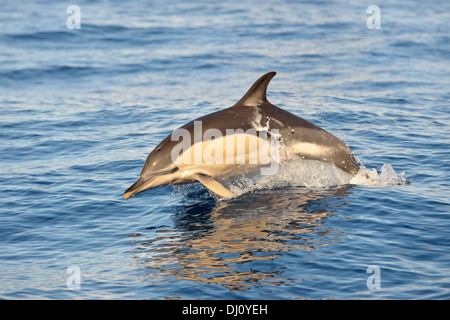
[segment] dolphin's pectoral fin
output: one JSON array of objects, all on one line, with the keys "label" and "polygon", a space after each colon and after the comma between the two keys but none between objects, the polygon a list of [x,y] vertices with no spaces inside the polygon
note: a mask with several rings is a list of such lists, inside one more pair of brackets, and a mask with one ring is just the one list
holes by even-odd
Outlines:
[{"label": "dolphin's pectoral fin", "polygon": [[201,174],[197,174],[194,178],[208,189],[214,193],[220,196],[225,198],[234,196],[234,194],[226,188],[219,182],[215,179],[213,177]]}]

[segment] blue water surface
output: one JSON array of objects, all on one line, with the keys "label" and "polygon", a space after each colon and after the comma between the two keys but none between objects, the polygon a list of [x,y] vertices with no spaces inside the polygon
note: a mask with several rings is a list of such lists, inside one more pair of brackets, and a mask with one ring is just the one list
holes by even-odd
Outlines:
[{"label": "blue water surface", "polygon": [[[450,3],[439,1],[379,1],[381,29],[367,28],[369,1],[144,1],[78,1],[81,29],[67,28],[69,2],[29,0],[2,3],[0,14],[0,173],[0,298],[7,299],[449,299],[450,295],[450,165],[449,112],[450,86]],[[126,201],[121,194],[137,179],[147,154],[170,132],[194,118],[234,105],[257,78],[268,71],[278,71],[267,92],[270,102],[315,123],[344,140],[364,167],[379,174],[384,164],[391,166],[402,183],[341,185],[318,189],[293,186],[259,188],[231,200],[219,201],[200,185],[175,188],[168,186],[146,191]],[[376,266],[380,272],[372,273],[370,266]]]}]

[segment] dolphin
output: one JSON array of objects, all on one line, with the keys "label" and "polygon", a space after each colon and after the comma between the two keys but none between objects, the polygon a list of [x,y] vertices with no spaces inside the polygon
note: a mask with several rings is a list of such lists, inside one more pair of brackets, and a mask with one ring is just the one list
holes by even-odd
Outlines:
[{"label": "dolphin", "polygon": [[[188,123],[175,131],[156,146],[147,158],[138,180],[124,192],[123,198],[127,199],[143,191],[161,186],[183,184],[199,182],[212,192],[222,197],[231,197],[235,195],[218,181],[229,177],[241,175],[256,170],[264,165],[261,157],[251,163],[237,158],[236,151],[243,151],[245,159],[249,160],[249,155],[257,148],[268,144],[268,140],[248,133],[252,130],[269,133],[278,132],[270,137],[274,140],[278,139],[278,161],[297,160],[301,159],[322,161],[331,164],[353,176],[359,171],[359,167],[353,155],[347,145],[330,133],[314,124],[272,104],[267,100],[266,93],[269,82],[275,76],[277,72],[269,72],[260,77],[250,88],[244,96],[232,107],[205,115]],[[218,162],[207,162],[201,157],[199,161],[188,161],[194,158],[191,151],[200,146],[202,152],[214,142],[225,150],[214,149],[219,157],[228,161]],[[230,144],[234,150],[227,150],[230,129],[234,140],[241,138],[247,139],[241,149],[234,144]],[[180,137],[176,132],[189,134],[183,138],[184,148],[180,148]],[[195,140],[195,134],[199,134],[204,138],[200,141]],[[276,149],[270,149],[269,155],[273,158]],[[257,140],[256,144],[250,141],[253,137]],[[205,134],[213,132],[205,140]]]}]

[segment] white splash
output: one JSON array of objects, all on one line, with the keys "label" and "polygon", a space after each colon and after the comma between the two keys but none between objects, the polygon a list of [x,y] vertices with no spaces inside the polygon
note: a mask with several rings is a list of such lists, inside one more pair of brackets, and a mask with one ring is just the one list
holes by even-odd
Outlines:
[{"label": "white splash", "polygon": [[408,181],[404,171],[399,174],[394,170],[390,164],[384,164],[381,169],[379,174],[375,168],[369,169],[364,166],[361,166],[359,172],[350,180],[350,184],[358,185],[373,186],[387,186],[404,185],[408,183]]},{"label": "white splash", "polygon": [[[390,164],[384,164],[379,173],[375,168],[369,169],[362,165],[358,173],[354,176],[350,175],[338,168],[330,164],[322,162],[310,160],[298,160],[296,161],[288,161],[280,164],[278,173],[274,175],[261,175],[257,173],[250,175],[243,175],[230,178],[226,181],[222,181],[225,186],[237,196],[255,191],[282,188],[289,188],[302,187],[315,190],[348,185],[357,185],[379,187],[402,185],[409,183],[404,172],[399,174],[394,170]],[[198,192],[198,188],[187,187],[177,187],[176,191],[181,191],[187,194]],[[219,201],[220,199],[211,193]]]},{"label": "white splash", "polygon": [[388,164],[383,165],[379,174],[376,169],[369,169],[363,166],[361,168],[357,175],[353,177],[335,166],[323,162],[308,160],[285,162],[280,167],[279,171],[276,175],[260,176],[259,175],[234,177],[225,182],[226,186],[234,193],[238,195],[259,190],[264,190],[277,188],[298,187],[305,187],[309,189],[316,189],[327,188],[346,185],[382,186],[387,186],[404,185],[408,182],[403,171],[400,175]]}]

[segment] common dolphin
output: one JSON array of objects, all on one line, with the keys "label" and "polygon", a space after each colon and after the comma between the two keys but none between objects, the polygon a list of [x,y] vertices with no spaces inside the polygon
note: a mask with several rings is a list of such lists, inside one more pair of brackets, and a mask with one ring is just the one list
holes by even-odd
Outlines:
[{"label": "common dolphin", "polygon": [[[200,145],[200,150],[205,150],[212,141],[218,141],[220,146],[226,147],[225,139],[217,139],[218,135],[226,136],[230,129],[234,129],[235,134],[233,139],[243,135],[247,138],[244,149],[247,160],[255,145],[249,142],[249,131],[254,130],[258,132],[276,132],[279,143],[278,153],[281,160],[298,159],[317,160],[331,164],[351,175],[355,175],[360,168],[348,147],[340,140],[330,133],[314,124],[276,106],[267,101],[266,93],[269,82],[275,76],[277,72],[269,72],[259,78],[239,101],[232,107],[205,115],[186,124],[169,135],[148,155],[139,179],[124,192],[123,198],[127,199],[143,191],[161,186],[191,183],[198,181],[211,191],[222,197],[230,197],[235,195],[217,180],[253,171],[262,166],[262,161],[251,163],[245,163],[236,160],[236,155],[231,151],[233,161],[227,161],[220,163],[205,162],[202,158],[198,161],[180,161],[184,156],[184,160],[191,159],[191,151]],[[180,139],[174,138],[174,134],[178,130],[189,134],[191,139],[183,142],[190,148],[180,148]],[[202,136],[212,130],[216,133],[198,143],[194,137],[198,132]],[[257,137],[259,148],[268,141]],[[223,155],[228,154],[228,150],[224,150]],[[233,146],[235,152],[238,147]],[[276,152],[271,149],[272,155]]]}]

